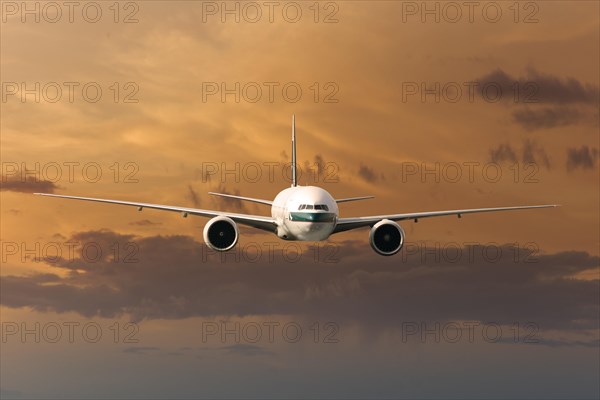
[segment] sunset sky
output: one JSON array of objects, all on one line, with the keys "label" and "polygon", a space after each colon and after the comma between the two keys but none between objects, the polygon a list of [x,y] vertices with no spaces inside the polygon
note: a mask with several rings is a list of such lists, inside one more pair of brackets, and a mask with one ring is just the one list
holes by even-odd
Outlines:
[{"label": "sunset sky", "polygon": [[[0,393],[3,398],[587,398],[599,397],[600,225],[599,159],[600,5],[596,1],[448,2],[365,1],[227,2],[175,1],[18,2],[2,0],[0,33],[1,113],[1,322]],[[295,114],[302,185],[320,185],[337,198],[374,195],[376,199],[340,205],[341,217],[466,208],[560,203],[560,208],[427,219],[400,223],[407,234],[405,248],[393,257],[378,256],[368,244],[368,228],[333,235],[326,243],[291,243],[243,226],[237,248],[223,257],[207,249],[201,235],[208,219],[129,207],[36,197],[34,191],[269,215],[269,207],[209,196],[209,190],[270,200],[289,184],[291,114]]]}]

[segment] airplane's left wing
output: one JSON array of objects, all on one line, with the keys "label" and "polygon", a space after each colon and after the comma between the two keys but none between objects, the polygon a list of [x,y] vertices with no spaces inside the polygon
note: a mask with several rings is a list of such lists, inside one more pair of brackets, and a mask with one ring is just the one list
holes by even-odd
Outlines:
[{"label": "airplane's left wing", "polygon": [[263,216],[216,211],[165,205],[146,203],[123,201],[106,199],[82,197],[40,193],[33,193],[36,195],[61,198],[80,200],[132,206],[137,207],[139,211],[146,208],[169,211],[182,213],[184,216],[191,215],[196,215],[206,217],[226,216],[238,223],[271,232],[275,232],[277,228],[274,218]]},{"label": "airplane's left wing", "polygon": [[520,206],[508,207],[486,208],[471,209],[425,212],[397,214],[361,217],[345,218],[339,218],[333,233],[341,232],[367,226],[371,226],[384,219],[395,221],[409,220],[411,219],[416,221],[422,218],[441,216],[456,215],[460,218],[463,214],[489,212],[504,211],[527,209],[557,207],[557,205],[535,205],[531,206]]}]

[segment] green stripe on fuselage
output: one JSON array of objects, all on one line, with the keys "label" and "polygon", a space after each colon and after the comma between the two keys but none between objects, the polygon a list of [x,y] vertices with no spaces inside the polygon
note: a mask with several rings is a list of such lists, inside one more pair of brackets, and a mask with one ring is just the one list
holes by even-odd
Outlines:
[{"label": "green stripe on fuselage", "polygon": [[335,218],[335,213],[329,213],[307,212],[290,212],[289,217],[291,221],[306,222],[334,222]]}]

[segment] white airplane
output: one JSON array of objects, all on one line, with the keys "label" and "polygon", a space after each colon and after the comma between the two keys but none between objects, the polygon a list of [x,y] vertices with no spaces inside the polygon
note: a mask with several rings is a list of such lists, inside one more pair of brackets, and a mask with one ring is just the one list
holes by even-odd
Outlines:
[{"label": "white airplane", "polygon": [[212,217],[205,226],[203,233],[205,243],[215,251],[228,251],[237,244],[239,237],[238,223],[270,232],[285,240],[310,241],[323,241],[333,234],[367,226],[371,227],[369,238],[371,246],[379,255],[390,256],[399,252],[403,246],[405,237],[404,230],[394,221],[411,220],[417,221],[422,218],[455,215],[459,218],[464,214],[538,208],[558,207],[555,205],[541,205],[487,208],[424,212],[343,218],[339,217],[338,203],[369,199],[373,196],[336,199],[324,189],[314,186],[298,186],[296,171],[296,140],[294,115],[292,119],[292,186],[280,192],[273,201],[227,194],[208,192],[213,195],[237,199],[271,206],[271,217],[155,204],[94,198],[38,193],[33,193],[36,195],[135,206],[140,211],[145,208],[179,212],[186,218],[188,214],[206,217]]}]

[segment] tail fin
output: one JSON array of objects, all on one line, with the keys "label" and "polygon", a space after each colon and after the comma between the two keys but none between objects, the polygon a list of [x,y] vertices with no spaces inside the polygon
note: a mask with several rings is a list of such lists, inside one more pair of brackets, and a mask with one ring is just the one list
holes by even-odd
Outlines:
[{"label": "tail fin", "polygon": [[296,145],[295,124],[295,114],[293,114],[292,121],[292,187],[296,187],[297,185],[297,172],[296,151]]}]

